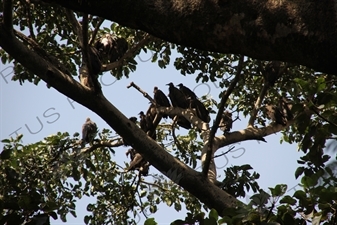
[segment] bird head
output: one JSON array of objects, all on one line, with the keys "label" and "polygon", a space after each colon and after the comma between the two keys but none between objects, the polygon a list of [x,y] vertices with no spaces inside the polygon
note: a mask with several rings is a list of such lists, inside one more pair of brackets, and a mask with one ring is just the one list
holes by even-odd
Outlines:
[{"label": "bird head", "polygon": [[135,123],[136,123],[137,119],[136,117],[130,117],[129,120]]},{"label": "bird head", "polygon": [[169,83],[165,85],[167,85],[171,87],[173,87],[174,86],[172,82]]},{"label": "bird head", "polygon": [[145,115],[143,111],[142,111],[137,115],[144,116]]},{"label": "bird head", "polygon": [[182,87],[185,86],[181,83],[176,86]]}]

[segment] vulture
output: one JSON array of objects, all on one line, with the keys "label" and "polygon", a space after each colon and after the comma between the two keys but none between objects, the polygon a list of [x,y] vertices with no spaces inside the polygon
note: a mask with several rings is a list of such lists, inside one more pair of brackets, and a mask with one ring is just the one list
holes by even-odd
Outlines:
[{"label": "vulture", "polygon": [[191,99],[191,97],[188,98],[190,102],[190,107],[191,109],[194,108],[196,112],[197,117],[201,119],[203,121],[207,123],[211,122],[210,121],[209,110],[207,110],[202,102],[201,102],[197,99]]},{"label": "vulture", "polygon": [[265,106],[268,118],[270,118],[270,119],[278,124],[285,126],[287,124],[287,120],[285,116],[283,115],[282,110],[278,107],[274,105],[268,104],[265,105]]},{"label": "vulture", "polygon": [[[164,93],[160,90],[159,91],[158,87],[154,87],[154,100],[157,105],[158,106],[167,107],[171,107],[171,105],[168,99]],[[164,114],[163,117],[166,118],[169,116],[166,114]]]},{"label": "vulture", "polygon": [[104,60],[109,60],[110,62],[111,63],[117,61],[127,52],[128,48],[128,43],[125,38],[121,38],[111,34],[105,34],[105,35],[95,42],[94,46],[99,52]]},{"label": "vulture", "polygon": [[150,137],[154,140],[156,140],[156,135],[155,128],[153,124],[153,118],[152,120],[150,116],[145,115],[143,111],[142,111],[139,113],[140,117],[140,126],[142,130],[146,133],[149,131],[153,134]]},{"label": "vulture", "polygon": [[180,91],[184,94],[186,98],[197,99],[197,98],[196,94],[187,87],[185,86],[181,83],[176,86],[179,86]]},{"label": "vulture", "polygon": [[82,127],[82,140],[81,145],[82,143],[82,148],[84,147],[86,143],[91,143],[94,139],[97,133],[98,129],[96,123],[95,123],[88,117]]},{"label": "vulture", "polygon": [[288,120],[292,120],[293,118],[293,114],[291,113],[292,103],[291,103],[285,98],[280,98],[279,101],[279,105],[277,106],[269,104],[267,100],[266,103],[265,107],[267,112],[267,116],[272,120],[278,124],[285,126],[287,125]]},{"label": "vulture", "polygon": [[[130,117],[129,120],[134,123],[136,124],[137,120],[137,118],[135,117]],[[122,138],[122,139],[124,146],[129,146],[130,144],[125,140],[127,139]]]},{"label": "vulture", "polygon": [[[168,95],[171,101],[173,107],[179,107],[185,109],[186,109],[189,107],[189,103],[187,99],[184,94],[179,89],[174,86],[172,82],[167,84],[165,84],[169,86],[169,93]],[[177,124],[182,127],[186,129],[191,129],[191,123],[184,117],[183,116],[179,116],[177,120]]]},{"label": "vulture", "polygon": [[185,109],[189,108],[188,107],[188,103],[187,98],[186,98],[184,93],[177,88],[175,87],[174,86],[172,82],[166,85],[170,86],[169,87],[169,95],[168,95],[171,101],[173,107],[179,107]]},{"label": "vulture", "polygon": [[233,122],[232,117],[232,113],[227,110],[222,114],[222,118],[221,118],[219,126],[222,131],[224,131],[224,134],[230,131],[232,127]]},{"label": "vulture", "polygon": [[135,149],[131,148],[126,152],[126,156],[128,156],[130,153],[130,159],[131,159],[129,167],[127,168],[125,172],[129,172],[131,170],[139,170],[141,175],[146,176],[148,175],[149,169],[150,164],[138,153],[137,153]]},{"label": "vulture", "polygon": [[[187,99],[183,93],[173,85],[172,81],[171,83],[167,84],[169,87],[169,95],[168,95],[171,101],[173,107],[179,107],[185,109],[187,109],[189,106],[188,100]],[[184,117],[182,116],[178,116],[177,123],[180,126],[186,129],[191,129],[191,125],[189,121]]]}]

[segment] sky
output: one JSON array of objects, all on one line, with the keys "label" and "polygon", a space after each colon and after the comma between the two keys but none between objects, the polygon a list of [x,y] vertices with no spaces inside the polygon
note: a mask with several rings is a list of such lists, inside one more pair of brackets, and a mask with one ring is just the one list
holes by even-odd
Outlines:
[{"label": "sky", "polygon": [[[11,81],[13,71],[11,65],[0,65],[0,138],[5,139],[18,134],[24,134],[23,140],[25,144],[37,142],[49,135],[54,134],[59,131],[63,132],[67,131],[71,135],[76,132],[80,132],[85,119],[89,117],[97,124],[100,130],[110,127],[101,118],[91,111],[64,96],[52,88],[48,89],[43,81],[37,86],[31,83],[25,82],[22,86],[17,82]],[[138,67],[136,71],[130,74],[129,79],[116,80],[108,71],[100,79],[104,93],[107,99],[128,117],[135,116],[141,111],[148,110],[148,101],[134,88],[126,89],[131,80],[152,96],[153,87],[157,86],[167,94],[169,89],[165,84],[172,82],[177,85],[181,83],[193,90],[199,97],[209,93],[215,100],[219,101],[218,96],[222,90],[211,82],[200,84],[195,83],[195,75],[184,76],[171,65],[164,69],[160,69],[156,63],[151,63],[151,51],[137,56]],[[223,179],[223,171],[227,166],[249,164],[260,174],[259,185],[266,191],[277,184],[287,184],[290,195],[300,188],[296,185],[300,182],[295,180],[294,173],[298,165],[296,161],[303,154],[297,150],[297,144],[290,145],[286,143],[280,144],[280,134],[274,134],[265,138],[267,142],[249,141],[235,144],[234,151],[216,159],[216,163],[218,170],[219,180]],[[155,218],[160,225],[170,224],[173,220],[186,218],[186,210],[178,212],[161,204],[157,213],[149,216]],[[77,219],[70,215],[67,216],[68,223],[64,223],[60,220],[51,220],[51,225],[72,224],[84,224],[83,219],[86,214],[86,205],[96,199],[85,198],[79,201],[77,205]],[[126,147],[115,148],[116,154],[116,160],[120,166],[129,161],[125,155]],[[234,122],[232,131],[243,129],[247,126],[247,119],[241,117],[241,121]],[[226,147],[218,150],[217,154],[224,152],[229,148]],[[156,168],[150,167],[150,173],[157,173]],[[241,200],[249,203],[249,196]]]}]

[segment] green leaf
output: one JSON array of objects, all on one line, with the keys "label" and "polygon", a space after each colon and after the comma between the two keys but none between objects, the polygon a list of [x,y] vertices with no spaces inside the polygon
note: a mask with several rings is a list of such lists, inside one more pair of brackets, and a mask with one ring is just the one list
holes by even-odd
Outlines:
[{"label": "green leaf", "polygon": [[153,218],[148,218],[144,223],[144,225],[156,225],[159,223],[155,222],[155,219]]},{"label": "green leaf", "polygon": [[298,167],[295,172],[295,176],[296,180],[300,175],[302,175],[305,169],[305,167]]},{"label": "green leaf", "polygon": [[285,193],[287,189],[287,185],[283,184],[278,184],[280,185],[276,185],[275,188],[269,188],[271,191],[272,196],[274,197],[281,196]]},{"label": "green leaf", "polygon": [[215,209],[211,209],[209,213],[209,218],[214,218],[217,222],[218,218],[218,213]]},{"label": "green leaf", "polygon": [[295,205],[297,201],[295,199],[288,195],[284,196],[280,201],[280,203],[285,203],[291,205]]}]

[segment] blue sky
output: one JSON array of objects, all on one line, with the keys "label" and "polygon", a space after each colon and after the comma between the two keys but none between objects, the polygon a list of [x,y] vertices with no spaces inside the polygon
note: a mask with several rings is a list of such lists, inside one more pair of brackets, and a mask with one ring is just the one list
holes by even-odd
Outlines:
[{"label": "blue sky", "polygon": [[[59,131],[73,133],[80,132],[82,124],[88,116],[98,125],[100,130],[109,127],[102,119],[89,110],[67,98],[52,88],[48,89],[42,80],[38,86],[25,82],[22,86],[17,82],[11,81],[12,69],[9,65],[0,65],[0,110],[0,129],[0,138],[4,139],[16,133],[24,134],[23,143],[30,143],[38,141],[49,135]],[[176,84],[182,83],[194,90],[199,97],[208,93],[217,101],[220,89],[210,82],[197,86],[194,75],[182,76],[172,65],[165,69],[160,69],[157,64],[150,62],[151,52],[144,53],[137,59],[138,63],[137,71],[131,74],[129,79],[117,80],[107,72],[100,81],[106,98],[128,117],[135,116],[140,112],[148,109],[148,101],[134,88],[127,89],[126,86],[133,81],[152,96],[153,86],[157,86],[167,94],[168,88],[165,84],[172,82]],[[274,134],[265,138],[267,142],[248,141],[236,144],[234,151],[222,157],[215,159],[218,170],[219,179],[223,178],[223,171],[227,166],[249,164],[261,175],[259,182],[260,186],[267,191],[267,187],[273,187],[277,184],[287,184],[291,194],[298,188],[294,173],[298,166],[296,160],[303,154],[297,151],[297,145],[291,145],[284,143],[280,146],[280,134]],[[178,212],[163,205],[154,216],[159,224],[168,224],[175,219],[184,218],[186,214],[184,210]],[[86,205],[95,199],[84,199],[78,204],[77,217],[67,216],[68,224],[84,224],[83,218],[86,214]],[[115,148],[116,154],[115,158],[119,165],[124,165],[124,161],[128,161],[125,155],[126,147]],[[232,131],[246,128],[247,119],[242,118],[234,123]],[[61,220],[51,221],[52,225],[64,224]],[[157,173],[156,169],[150,167],[150,173]],[[219,150],[217,154],[224,152],[228,149],[224,148]],[[242,200],[248,203],[248,198]]]}]

